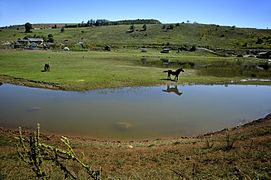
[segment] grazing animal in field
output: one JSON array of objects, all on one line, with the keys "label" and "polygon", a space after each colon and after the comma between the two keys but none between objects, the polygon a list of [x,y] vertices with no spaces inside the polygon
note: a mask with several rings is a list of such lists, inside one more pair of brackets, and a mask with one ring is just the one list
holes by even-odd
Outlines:
[{"label": "grazing animal in field", "polygon": [[44,67],[44,72],[49,72],[50,71],[50,67],[49,63],[47,64],[45,64]]},{"label": "grazing animal in field", "polygon": [[176,71],[170,70],[164,71],[162,72],[167,72],[168,74],[168,79],[172,80],[171,79],[171,75],[174,75],[176,77],[174,79],[175,81],[178,80],[178,75],[179,77],[180,72],[184,72],[185,71],[181,68],[177,69]]}]

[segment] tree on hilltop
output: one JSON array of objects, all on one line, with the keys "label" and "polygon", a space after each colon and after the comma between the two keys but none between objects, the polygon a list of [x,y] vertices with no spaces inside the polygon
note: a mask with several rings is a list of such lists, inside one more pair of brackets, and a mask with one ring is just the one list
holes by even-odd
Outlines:
[{"label": "tree on hilltop", "polygon": [[147,30],[147,27],[145,23],[142,27],[144,32],[145,31]]},{"label": "tree on hilltop", "polygon": [[30,30],[34,28],[32,28],[32,23],[31,25],[28,21],[25,25],[25,33],[31,33],[32,31]]},{"label": "tree on hilltop", "polygon": [[134,32],[135,28],[134,24],[132,24],[129,29],[131,31],[129,32]]}]

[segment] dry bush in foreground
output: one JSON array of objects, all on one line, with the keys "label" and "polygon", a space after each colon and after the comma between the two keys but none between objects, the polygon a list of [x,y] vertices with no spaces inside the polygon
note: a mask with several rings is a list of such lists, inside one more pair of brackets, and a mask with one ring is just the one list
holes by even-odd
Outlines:
[{"label": "dry bush in foreground", "polygon": [[66,166],[67,161],[72,161],[79,165],[83,169],[87,172],[92,179],[99,179],[101,173],[101,169],[96,171],[91,170],[91,167],[85,164],[80,160],[78,158],[75,154],[68,139],[66,137],[62,136],[61,140],[64,144],[68,150],[64,150],[41,142],[40,137],[40,128],[39,123],[37,130],[31,134],[29,138],[22,137],[21,127],[19,127],[19,137],[16,138],[18,139],[17,150],[18,154],[21,160],[30,166],[38,178],[46,179],[50,176],[44,169],[45,164],[48,165],[54,165],[60,168],[60,169],[64,174],[65,178],[70,177],[77,180],[75,173],[68,169],[67,164]]}]

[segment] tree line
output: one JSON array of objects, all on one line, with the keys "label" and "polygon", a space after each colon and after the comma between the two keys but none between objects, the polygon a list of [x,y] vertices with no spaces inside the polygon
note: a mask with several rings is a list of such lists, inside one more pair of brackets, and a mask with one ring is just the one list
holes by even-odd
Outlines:
[{"label": "tree line", "polygon": [[161,24],[161,22],[157,20],[153,19],[143,19],[129,20],[111,21],[104,19],[96,19],[98,20],[91,19],[86,22],[82,21],[81,23],[75,24],[65,24],[65,28],[70,28],[83,27],[100,26],[118,25],[122,25],[139,24]]}]

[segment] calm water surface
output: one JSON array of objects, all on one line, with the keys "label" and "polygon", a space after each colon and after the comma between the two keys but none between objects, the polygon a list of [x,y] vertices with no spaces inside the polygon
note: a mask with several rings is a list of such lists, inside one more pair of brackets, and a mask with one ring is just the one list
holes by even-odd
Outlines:
[{"label": "calm water surface", "polygon": [[195,135],[238,125],[264,116],[271,112],[271,86],[233,85],[225,86],[221,85],[165,86],[114,89],[97,90],[84,92],[60,91],[17,86],[8,84],[3,84],[0,88],[0,126],[14,128],[20,126],[28,128],[35,128],[38,121],[41,125],[42,130],[56,133],[78,135],[85,135],[97,138],[124,139],[137,139],[184,136],[191,135]]}]

